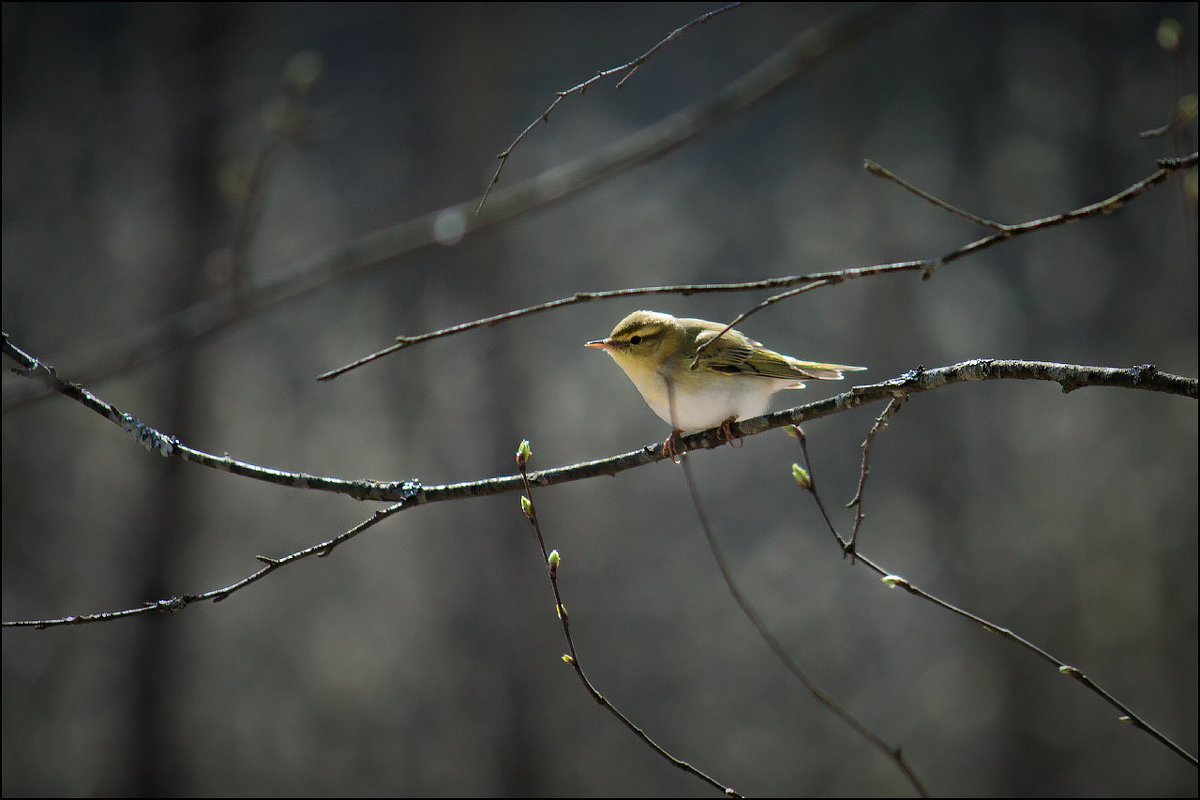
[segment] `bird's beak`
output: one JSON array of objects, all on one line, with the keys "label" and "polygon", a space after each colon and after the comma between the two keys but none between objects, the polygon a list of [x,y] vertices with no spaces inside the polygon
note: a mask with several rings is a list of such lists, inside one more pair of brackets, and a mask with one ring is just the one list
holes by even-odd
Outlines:
[{"label": "bird's beak", "polygon": [[585,342],[585,347],[593,347],[606,349],[612,349],[612,343],[607,339],[601,339],[599,340],[593,340]]}]

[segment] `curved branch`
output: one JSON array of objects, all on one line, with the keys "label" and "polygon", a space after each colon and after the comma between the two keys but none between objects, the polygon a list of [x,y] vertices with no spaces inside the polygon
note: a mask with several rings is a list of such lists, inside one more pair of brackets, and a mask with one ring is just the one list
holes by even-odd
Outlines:
[{"label": "curved branch", "polygon": [[[815,289],[869,276],[919,270],[926,280],[941,266],[1026,234],[1102,215],[1114,213],[1130,201],[1169,179],[1176,173],[1196,166],[1200,156],[1194,152],[1184,157],[1159,159],[1155,172],[1106,199],[1065,212],[1012,225],[1003,225],[968,214],[909,184],[873,162],[867,160],[863,166],[873,174],[889,179],[938,207],[999,232],[966,244],[940,257],[911,261],[905,261],[736,283],[675,285],[577,293],[571,296],[487,317],[414,336],[397,336],[397,343],[318,376],[318,380],[329,380],[399,350],[431,340],[578,303],[621,297],[667,294],[685,295],[787,288],[782,292],[771,296],[734,318],[726,327],[728,331],[750,316],[778,302]],[[718,336],[710,340],[709,345],[718,340]]]},{"label": "curved branch", "polygon": [[[38,620],[4,621],[6,627],[43,627],[101,621],[155,611],[173,611],[200,600],[220,600],[279,567],[302,558],[327,555],[333,548],[390,515],[417,505],[524,490],[525,485],[551,486],[619,472],[666,459],[660,442],[612,457],[540,471],[436,486],[423,486],[419,480],[393,481],[355,481],[274,470],[193,450],[109,405],[77,385],[64,382],[51,368],[40,364],[13,346],[4,334],[3,352],[23,364],[22,371],[52,383],[63,393],[79,401],[123,427],[148,449],[157,449],[165,457],[174,457],[276,484],[341,493],[360,499],[391,501],[396,504],[376,512],[371,518],[335,537],[279,559],[258,556],[267,567],[230,586],[202,594],[174,597],[123,611]],[[1152,364],[1123,369],[1016,360],[978,359],[935,369],[918,368],[888,381],[855,387],[832,398],[731,424],[731,432],[736,438],[755,435],[771,429],[825,417],[871,403],[935,390],[955,383],[988,380],[1039,380],[1059,383],[1064,393],[1092,385],[1160,392],[1197,399],[1197,379],[1160,372]],[[681,438],[684,450],[713,449],[727,441],[719,427]]]},{"label": "curved branch", "polygon": [[[1198,379],[1160,372],[1151,364],[1125,369],[1018,360],[976,359],[930,370],[920,367],[896,378],[877,383],[854,387],[833,397],[801,406],[736,422],[729,427],[733,437],[740,438],[837,414],[867,404],[934,390],[956,383],[989,380],[1038,380],[1059,383],[1064,394],[1087,386],[1102,386],[1160,392],[1197,399]],[[663,454],[661,441],[637,450],[603,459],[528,474],[530,482],[540,486],[550,486],[603,475],[614,475],[623,471],[669,458]],[[519,474],[447,485],[422,487],[419,503],[483,496],[519,490],[522,484]],[[683,450],[715,449],[728,441],[718,427],[681,437]]]},{"label": "curved branch", "polygon": [[[116,341],[109,341],[79,358],[83,363],[73,370],[89,383],[154,361],[181,346],[195,343],[269,309],[302,299],[334,283],[384,266],[387,262],[437,246],[447,246],[506,221],[555,204],[671,152],[721,122],[740,115],[816,65],[898,15],[904,4],[884,4],[864,8],[856,7],[796,36],[787,46],[720,91],[714,99],[692,105],[622,139],[597,153],[554,168],[523,182],[493,193],[487,205],[476,215],[472,199],[367,234],[279,270],[279,278],[248,287],[239,294],[226,290]],[[50,396],[42,392],[5,401],[6,410]]]},{"label": "curved branch", "polygon": [[[419,479],[388,481],[326,477],[271,468],[197,450],[104,401],[84,387],[61,378],[54,369],[14,346],[5,332],[1,335],[4,354],[21,365],[13,370],[43,383],[46,388],[66,395],[124,429],[146,449],[214,469],[273,484],[343,494],[357,499],[418,504],[492,495],[521,490],[524,482],[520,474],[435,486],[423,486]],[[1197,379],[1161,372],[1149,364],[1125,369],[1018,360],[979,359],[932,369],[921,367],[887,381],[855,387],[828,399],[733,423],[729,429],[739,438],[853,409],[865,404],[928,391],[954,383],[987,380],[1037,380],[1058,382],[1066,393],[1089,385],[1155,391],[1197,399]],[[536,486],[550,486],[602,475],[610,475],[665,459],[660,442],[633,451],[602,459],[529,473],[529,481]],[[683,450],[714,449],[727,441],[720,427],[681,437]]]},{"label": "curved branch", "polygon": [[[1062,661],[1043,648],[1013,631],[934,595],[917,586],[902,576],[889,572],[858,551],[855,538],[862,522],[861,508],[857,511],[853,531],[849,538],[844,538],[837,530],[815,486],[815,481],[811,477],[802,485],[812,496],[827,526],[832,533],[844,555],[848,555],[853,563],[860,563],[880,576],[883,583],[893,588],[901,588],[913,595],[957,616],[964,618],[1018,645],[1053,665],[1059,673],[1074,678],[1120,712],[1119,720],[1132,725],[1146,733],[1179,757],[1196,766],[1197,758],[1160,731],[1079,669]],[[859,489],[850,505],[860,505],[867,468],[867,455],[871,440],[886,423],[886,417],[898,409],[895,400],[878,419],[863,444],[864,458]],[[809,456],[805,437],[802,432],[795,432],[807,468],[811,476],[812,465]]]},{"label": "curved branch", "polygon": [[622,65],[598,71],[594,76],[565,90],[556,92],[556,97],[544,111],[520,133],[506,149],[497,155],[498,165],[476,208],[477,215],[486,202],[493,187],[499,182],[501,174],[509,158],[515,149],[536,126],[549,122],[549,115],[568,97],[574,94],[582,94],[594,83],[606,77],[622,72],[627,72],[615,86],[620,89],[647,60],[669,43],[694,26],[705,23],[717,16],[746,3],[735,2],[706,13],[675,29],[642,55]]}]

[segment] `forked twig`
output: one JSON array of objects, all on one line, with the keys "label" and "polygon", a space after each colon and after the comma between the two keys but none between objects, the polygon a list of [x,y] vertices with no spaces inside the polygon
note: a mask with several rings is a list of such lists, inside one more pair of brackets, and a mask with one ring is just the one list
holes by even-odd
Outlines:
[{"label": "forked twig", "polygon": [[[687,452],[684,448],[678,452],[678,458],[689,493],[711,553],[730,594],[741,611],[777,659],[817,701],[845,723],[858,735],[893,761],[922,797],[929,796],[922,783],[904,757],[901,746],[892,747],[815,683],[790,655],[785,647],[771,631],[735,581],[721,546],[714,533],[691,470]],[[678,431],[679,427],[675,422],[676,399],[673,384],[667,382],[668,406],[673,430]]]},{"label": "forked twig", "polygon": [[863,510],[864,489],[870,470],[869,462],[871,445],[875,437],[886,427],[891,416],[897,413],[908,396],[902,395],[894,396],[884,410],[876,419],[874,424],[861,444],[862,456],[859,482],[854,496],[847,504],[847,508],[855,507],[855,519],[851,534],[844,546],[844,551],[852,560],[855,556],[859,532],[865,517]]},{"label": "forked twig", "polygon": [[[484,213],[472,216],[473,199],[372,231],[292,264],[258,283],[243,297],[227,291],[193,304],[115,341],[111,339],[78,357],[83,366],[76,369],[77,374],[90,382],[157,360],[178,347],[189,346],[266,310],[297,301],[342,280],[447,241],[444,231],[453,230],[455,242],[524,215],[550,206],[670,152],[722,122],[743,113],[816,66],[903,13],[908,3],[886,3],[851,7],[825,22],[799,33],[787,45],[723,88],[716,96],[673,113],[594,154],[590,154],[494,193]],[[53,392],[43,392],[5,400],[5,410],[46,399]]]},{"label": "forked twig", "polygon": [[[954,605],[920,588],[901,576],[888,572],[858,551],[853,549],[854,559],[879,575],[884,583],[893,588],[900,588],[941,608],[964,618],[1023,647],[1054,666],[1059,673],[1075,679],[1120,711],[1119,720],[1133,725],[1194,766],[1198,764],[1196,756],[1191,754],[1156,729],[1076,667],[1067,664],[1013,631]],[[832,520],[811,479],[803,488],[812,495],[827,526],[835,537],[844,553],[852,552],[853,542],[842,537]],[[804,433],[797,428],[794,437],[799,441],[807,472],[811,474],[812,468]],[[877,419],[872,434],[882,430]]]},{"label": "forked twig", "polygon": [[[973,223],[997,231],[990,236],[968,243],[945,255],[920,262],[901,262],[888,269],[874,268],[873,273],[904,271],[921,268],[923,280],[928,280],[940,266],[1025,234],[1115,212],[1128,202],[1167,180],[1176,172],[1196,167],[1199,155],[1194,152],[1184,157],[1158,159],[1156,172],[1104,200],[1066,212],[1017,224],[1007,225],[982,218],[960,209],[914,186],[872,161],[864,160],[864,167],[873,174],[891,181],[940,208]],[[812,281],[768,298],[735,317],[720,334],[722,335],[748,317],[776,303],[822,286],[835,284],[855,275],[841,276],[835,272],[820,276],[820,281]],[[717,340],[719,336],[712,338],[698,349],[692,368],[698,363],[699,355]]]},{"label": "forked twig", "polygon": [[[726,327],[722,334],[752,315],[774,304],[812,290],[870,276],[921,270],[923,279],[928,279],[941,266],[1019,236],[1095,216],[1114,212],[1128,202],[1167,180],[1176,173],[1196,166],[1199,159],[1197,152],[1181,158],[1160,159],[1155,172],[1104,200],[1055,215],[1012,225],[1005,225],[980,218],[954,207],[911,185],[872,162],[866,162],[870,172],[893,181],[932,203],[976,224],[996,230],[991,236],[970,242],[940,257],[888,263],[745,282],[717,284],[685,284],[590,292],[579,292],[573,295],[416,335],[400,335],[395,343],[352,362],[319,375],[318,380],[329,380],[402,349],[436,339],[579,303],[622,297],[668,294],[688,295],[786,288],[736,316]],[[698,349],[697,357],[717,340],[718,335]]]},{"label": "forked twig", "polygon": [[599,71],[590,78],[568,89],[556,92],[556,97],[544,111],[520,133],[506,149],[497,155],[498,165],[475,210],[476,216],[481,211],[492,189],[499,181],[501,173],[508,159],[519,144],[537,125],[548,122],[550,113],[570,95],[584,93],[590,85],[609,76],[622,72],[628,72],[615,86],[619,90],[644,63],[666,45],[694,26],[705,23],[709,20],[732,9],[745,4],[745,2],[735,2],[706,13],[675,29],[642,55],[625,64]]}]

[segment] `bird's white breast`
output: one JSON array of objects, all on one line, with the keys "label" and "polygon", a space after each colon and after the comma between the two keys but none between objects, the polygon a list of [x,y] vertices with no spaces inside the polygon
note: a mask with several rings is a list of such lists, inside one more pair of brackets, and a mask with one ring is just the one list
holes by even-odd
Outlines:
[{"label": "bird's white breast", "polygon": [[656,372],[649,372],[637,377],[629,375],[647,403],[656,414],[674,428],[688,433],[715,427],[730,419],[743,419],[763,414],[768,410],[773,393],[796,383],[766,378],[716,376],[705,381],[703,388],[692,385],[675,385],[674,391],[668,391],[668,382]]}]

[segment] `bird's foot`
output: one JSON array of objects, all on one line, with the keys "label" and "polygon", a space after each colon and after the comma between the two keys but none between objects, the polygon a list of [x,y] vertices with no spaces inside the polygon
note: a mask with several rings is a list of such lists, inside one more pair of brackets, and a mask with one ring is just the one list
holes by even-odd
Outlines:
[{"label": "bird's foot", "polygon": [[[745,443],[741,436],[734,436],[731,429],[731,425],[736,421],[736,417],[731,417],[721,423],[720,428],[721,436],[732,446],[739,446]],[[739,444],[734,444],[735,437]]]},{"label": "bird's foot", "polygon": [[672,462],[679,463],[679,456],[683,454],[681,431],[674,429],[663,443],[662,448],[663,455],[671,458]]}]

